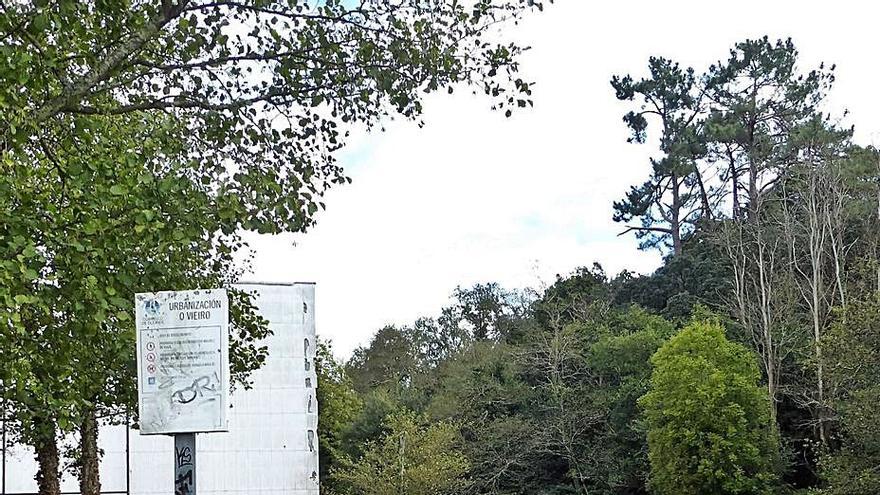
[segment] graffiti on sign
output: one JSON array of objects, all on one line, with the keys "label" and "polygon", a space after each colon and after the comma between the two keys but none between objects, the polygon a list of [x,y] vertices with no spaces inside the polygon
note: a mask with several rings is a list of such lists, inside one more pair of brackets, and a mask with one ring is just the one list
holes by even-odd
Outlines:
[{"label": "graffiti on sign", "polygon": [[212,380],[212,376],[204,375],[195,379],[190,386],[177,390],[171,394],[172,400],[181,404],[187,404],[194,401],[198,397],[204,397],[206,401],[213,401],[217,399],[218,391],[219,379],[215,373]]},{"label": "graffiti on sign", "polygon": [[227,431],[227,419],[229,380],[228,347],[228,297],[223,289],[148,293],[136,295],[136,323],[138,350],[140,434]]}]

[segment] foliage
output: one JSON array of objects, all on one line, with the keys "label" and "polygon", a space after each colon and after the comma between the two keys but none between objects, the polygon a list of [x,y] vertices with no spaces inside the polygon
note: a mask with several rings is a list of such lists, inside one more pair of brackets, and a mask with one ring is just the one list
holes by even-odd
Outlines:
[{"label": "foliage", "polygon": [[[628,76],[613,76],[611,83],[619,100],[636,102],[638,109],[626,113],[624,121],[632,133],[629,142],[645,143],[651,118],[658,123],[660,158],[652,159],[652,175],[644,184],[632,186],[625,199],[614,203],[614,221],[628,223],[625,233],[634,230],[642,248],[670,248],[673,255],[681,255],[683,238],[697,229],[710,230],[712,222],[724,216],[721,211],[729,206],[729,218],[740,218],[744,209],[751,220],[790,165],[798,161],[800,151],[792,134],[819,114],[819,106],[834,81],[833,70],[822,66],[803,74],[798,66],[798,53],[791,39],[772,42],[765,38],[740,41],[731,50],[728,60],[713,65],[701,76],[691,68],[683,69],[674,61],[656,57],[648,58],[649,76],[640,80]],[[635,225],[629,224],[634,218],[640,221]]]},{"label": "foliage", "polygon": [[548,327],[552,325],[563,325],[589,319],[594,315],[604,313],[610,305],[613,298],[608,285],[608,277],[600,264],[596,263],[591,267],[579,267],[567,276],[557,275],[555,282],[547,288],[535,304],[534,310],[536,322],[543,327]]},{"label": "foliage", "polygon": [[776,483],[774,460],[778,449],[776,435],[768,426],[769,403],[766,391],[760,385],[760,374],[754,355],[747,349],[726,339],[723,328],[716,321],[693,322],[661,347],[651,360],[654,367],[650,390],[639,402],[645,410],[647,424],[652,492],[662,494],[697,493],[732,494],[771,493]]},{"label": "foliage", "polygon": [[363,409],[363,402],[354,390],[342,364],[334,358],[331,343],[319,339],[316,352],[315,367],[318,385],[316,389],[317,406],[320,416],[320,426],[318,430],[321,484],[323,488],[332,491],[333,487],[329,473],[335,470],[341,463],[340,459],[343,455],[343,440],[347,429]]},{"label": "foliage", "polygon": [[[314,4],[302,0],[280,1],[205,2],[196,0],[65,2],[24,1],[4,4],[0,28],[5,34],[2,79],[11,82],[2,88],[2,121],[8,123],[0,135],[5,148],[21,145],[44,124],[61,115],[112,115],[165,109],[190,125],[193,149],[209,165],[225,158],[233,159],[252,177],[289,170],[297,180],[280,180],[278,185],[293,194],[290,203],[277,205],[302,223],[309,219],[299,213],[317,207],[316,190],[341,176],[325,152],[339,144],[338,121],[373,123],[391,113],[413,118],[421,112],[421,93],[444,89],[458,82],[476,85],[504,110],[527,106],[530,84],[517,77],[519,46],[496,39],[492,26],[519,18],[525,11],[544,7],[540,2],[521,0],[479,2],[472,7],[446,0],[429,5],[413,0],[394,2],[371,0],[354,5],[336,0]],[[254,222],[271,231],[284,225],[267,218]]]},{"label": "foliage", "polygon": [[386,390],[397,391],[401,390],[409,384],[421,365],[420,357],[410,330],[406,328],[400,329],[393,326],[386,326],[379,330],[374,336],[369,346],[356,349],[346,366],[350,375],[354,377],[353,384],[355,389],[361,393],[365,393],[372,389],[379,388]]},{"label": "foliage", "polygon": [[476,341],[495,340],[503,339],[510,335],[517,320],[522,317],[529,301],[525,295],[503,289],[495,282],[485,284],[477,284],[469,288],[457,287],[453,294],[454,303],[443,310],[439,320],[440,326],[460,329],[458,333]]},{"label": "foliage", "polygon": [[[647,139],[648,117],[659,121],[661,158],[651,160],[652,176],[643,184],[631,187],[625,199],[614,203],[614,221],[627,223],[634,219],[639,219],[639,225],[627,225],[627,231],[634,231],[643,248],[667,246],[671,248],[676,255],[680,254],[682,237],[693,228],[693,224],[701,217],[711,218],[705,184],[695,161],[705,153],[704,146],[698,136],[698,119],[701,113],[701,95],[697,93],[697,78],[692,68],[683,69],[676,62],[663,58],[651,57],[648,62],[650,77],[636,81],[630,75],[613,77],[611,83],[619,100],[637,102],[639,109],[628,112],[623,119],[632,134],[628,142],[644,143]],[[692,208],[696,204],[701,204],[702,208]]]},{"label": "foliage", "polygon": [[823,478],[828,482],[828,488],[823,493],[838,495],[873,493],[880,491],[880,475],[876,468],[880,460],[880,369],[880,295],[876,294],[866,300],[854,302],[838,319],[826,337],[826,344],[829,380],[837,394],[833,405],[840,417],[839,450],[825,456],[821,465]]},{"label": "foliage", "polygon": [[[209,184],[201,180],[213,173],[192,163],[172,164],[155,159],[175,143],[173,123],[161,118],[122,116],[113,120],[69,119],[73,129],[81,128],[81,133],[49,127],[42,130],[41,143],[27,156],[7,153],[2,164],[4,171],[0,195],[3,234],[0,248],[7,262],[2,266],[4,283],[0,289],[6,320],[0,335],[2,394],[16,421],[16,433],[28,444],[47,445],[55,441],[56,433],[74,430],[94,415],[117,415],[125,409],[135,410],[134,329],[131,314],[134,293],[169,288],[226,287],[238,276],[231,256],[238,237],[219,233],[225,222],[219,212],[225,200],[215,197]],[[264,320],[255,314],[248,295],[231,290],[230,362],[233,384],[247,385],[247,373],[263,364],[267,350],[258,342],[269,333]]]},{"label": "foliage", "polygon": [[[654,274],[609,276],[597,265],[560,276],[541,293],[509,291],[494,283],[455,288],[450,305],[407,326],[388,326],[342,365],[324,342],[318,349],[322,489],[339,494],[523,494],[768,493],[778,488],[780,442],[797,458],[782,478],[794,488],[815,487],[816,453],[826,494],[855,494],[880,492],[877,353],[880,276],[878,220],[880,161],[876,150],[852,144],[852,133],[819,112],[834,79],[832,66],[802,71],[793,41],[763,38],[737,42],[726,59],[699,73],[668,59],[651,57],[647,77],[617,76],[611,80],[617,98],[632,106],[623,118],[635,143],[658,137],[650,176],[614,205],[614,218],[636,234],[642,246],[672,249]],[[518,75],[521,49],[494,28],[543,6],[534,0],[438,1],[405,0],[204,2],[195,0],[50,2],[22,0],[0,5],[0,317],[0,394],[16,420],[13,434],[38,448],[41,493],[57,493],[59,434],[81,429],[96,415],[115,413],[134,404],[132,295],[139,291],[231,285],[241,273],[234,261],[245,248],[240,232],[303,232],[313,225],[329,188],[349,181],[334,158],[353,126],[372,128],[391,116],[419,120],[425,93],[471,87],[507,114],[530,105],[531,84]],[[267,358],[260,341],[269,332],[246,294],[232,290],[231,366],[235,383],[247,386],[247,375]],[[733,344],[701,306],[728,313]],[[694,321],[673,338],[676,323]]]},{"label": "foliage", "polygon": [[590,367],[591,381],[586,393],[592,408],[602,419],[581,455],[588,459],[585,476],[590,482],[590,493],[613,494],[644,492],[649,470],[647,445],[642,415],[637,405],[637,400],[647,392],[651,373],[650,358],[674,332],[674,326],[664,319],[634,307],[622,312],[614,314],[601,324],[604,328],[596,341],[589,346],[585,358]]},{"label": "foliage", "polygon": [[705,133],[709,146],[714,149],[714,158],[725,183],[724,194],[731,197],[731,217],[740,218],[742,208],[748,212],[748,218],[752,218],[760,208],[764,197],[771,192],[777,179],[784,176],[786,167],[797,161],[797,148],[791,146],[790,133],[818,114],[820,105],[834,81],[833,66],[829,69],[822,65],[803,74],[798,65],[798,52],[791,38],[772,42],[766,36],[759,39],[747,39],[734,45],[727,60],[711,66],[705,75],[705,90],[709,103]]},{"label": "foliage", "polygon": [[429,495],[456,494],[466,487],[462,476],[468,468],[468,460],[456,447],[459,438],[458,429],[451,423],[437,422],[426,425],[424,419],[408,413],[391,415],[386,420],[387,433],[380,440],[368,442],[360,459],[346,461],[343,467],[333,473],[334,480],[342,487],[340,493],[355,495],[391,495],[408,494]]},{"label": "foliage", "polygon": [[[355,457],[363,443],[383,436],[387,431],[370,427],[401,408],[425,413],[434,421],[452,421],[461,426],[464,442],[461,449],[471,462],[466,478],[472,481],[470,493],[576,493],[580,491],[608,494],[643,493],[648,470],[647,445],[636,400],[646,392],[651,370],[649,359],[674,329],[666,320],[636,308],[608,309],[581,320],[596,303],[588,296],[598,289],[593,283],[581,284],[582,270],[567,278],[561,278],[516,326],[517,340],[499,337],[496,341],[471,341],[465,348],[432,367],[423,367],[396,393],[382,392],[382,385],[369,389],[364,396],[369,408],[353,424],[347,437]],[[362,353],[376,356],[387,342],[376,338]],[[539,324],[544,321],[566,321],[561,327]],[[361,369],[349,367],[348,372],[358,373]],[[560,320],[556,314],[569,315]]]},{"label": "foliage", "polygon": [[635,304],[677,322],[683,322],[689,319],[695,305],[702,305],[719,310],[725,306],[730,286],[730,269],[719,246],[711,236],[699,231],[683,238],[682,251],[678,256],[668,256],[660,267],[649,275],[634,275],[626,271],[612,280],[614,305]]},{"label": "foliage", "polygon": [[[79,137],[60,132],[52,138],[71,145],[43,149],[26,164],[10,154],[4,164],[4,236],[3,251],[8,255],[4,274],[21,273],[15,285],[3,284],[7,320],[13,326],[4,328],[3,352],[16,353],[16,359],[3,359],[6,364],[18,363],[25,374],[10,378],[9,384],[31,383],[30,392],[6,399],[23,406],[22,400],[56,400],[59,404],[42,409],[33,401],[15,416],[27,425],[29,415],[50,415],[63,431],[76,424],[81,410],[101,406],[112,408],[133,404],[134,382],[125,378],[134,375],[134,336],[130,312],[134,292],[167,287],[223,286],[235,275],[229,251],[210,254],[215,242],[206,234],[221,225],[211,195],[198,178],[211,172],[185,166],[164,170],[164,165],[142,158],[156,155],[171,129],[153,129],[151,119],[122,119],[99,126],[74,120],[74,125],[90,125],[91,132]],[[234,379],[244,384],[246,373],[261,363],[266,351],[255,342],[266,334],[265,322],[254,314],[246,294],[232,293],[231,365]],[[38,367],[31,367],[30,360],[48,361]],[[124,230],[138,235],[113,235]],[[133,166],[118,166],[117,159]],[[195,183],[186,177],[194,174]]]}]

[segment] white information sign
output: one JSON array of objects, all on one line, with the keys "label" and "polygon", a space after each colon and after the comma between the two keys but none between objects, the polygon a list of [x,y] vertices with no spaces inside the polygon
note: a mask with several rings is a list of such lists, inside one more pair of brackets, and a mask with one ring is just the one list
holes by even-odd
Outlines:
[{"label": "white information sign", "polygon": [[141,293],[136,295],[136,327],[140,434],[162,434],[227,431],[227,410],[229,405],[228,322],[228,299],[225,289]]}]

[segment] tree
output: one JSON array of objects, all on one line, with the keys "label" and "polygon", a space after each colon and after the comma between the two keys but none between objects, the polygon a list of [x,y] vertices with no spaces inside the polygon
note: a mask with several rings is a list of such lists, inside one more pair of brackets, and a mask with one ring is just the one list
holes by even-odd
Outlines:
[{"label": "tree", "polygon": [[873,167],[867,153],[851,143],[851,130],[838,128],[819,115],[788,131],[784,145],[795,162],[787,165],[784,175],[776,180],[773,188],[762,194],[761,208],[749,217],[729,222],[720,232],[728,237],[721,239],[733,262],[734,284],[732,311],[761,356],[772,401],[772,422],[782,429],[796,455],[797,484],[815,484],[815,460],[822,451],[833,447],[833,413],[827,400],[828,390],[823,353],[823,336],[833,321],[834,306],[845,308],[852,295],[864,292],[864,285],[873,286],[873,276],[857,268],[859,261],[870,266],[870,245],[875,229],[865,228],[865,220],[873,216],[874,200],[870,176]]},{"label": "tree", "polygon": [[[797,157],[788,145],[789,132],[813,117],[834,80],[832,67],[827,71],[823,65],[804,74],[798,72],[798,51],[790,38],[772,43],[765,37],[758,39],[749,39],[735,44],[727,61],[712,65],[706,75],[706,93],[710,113],[707,124],[707,135],[719,159],[727,161],[723,175],[729,184],[728,193],[732,195],[732,218],[738,218],[740,206],[746,206],[749,219],[754,218],[761,205],[762,200]],[[746,193],[745,201],[740,199],[740,192]]]},{"label": "tree", "polygon": [[353,388],[343,365],[333,357],[331,343],[319,339],[316,352],[315,369],[319,385],[316,389],[316,404],[310,405],[320,412],[320,426],[318,430],[320,475],[322,489],[334,492],[334,479],[329,476],[341,463],[341,459],[344,455],[343,442],[347,430],[363,408],[362,401]]},{"label": "tree", "polygon": [[421,360],[416,343],[409,328],[398,328],[394,326],[385,326],[375,334],[368,347],[360,347],[354,351],[346,366],[347,373],[353,377],[353,386],[355,390],[362,394],[378,388],[390,391],[398,394],[410,384],[414,375],[418,373],[423,364]]},{"label": "tree", "polygon": [[714,310],[722,310],[728,301],[731,271],[724,252],[713,234],[699,230],[683,239],[682,253],[677,256],[667,256],[662,265],[649,275],[636,275],[630,272],[623,272],[610,281],[615,306],[624,307],[634,304],[652,312],[659,314],[673,322],[685,322],[689,321],[696,306],[701,305]]},{"label": "tree", "polygon": [[590,367],[591,378],[585,389],[591,408],[601,415],[602,421],[588,441],[581,455],[586,459],[587,478],[591,487],[588,493],[615,495],[647,493],[647,483],[650,466],[648,460],[648,447],[642,415],[637,402],[648,390],[651,374],[650,359],[675,331],[675,327],[667,320],[635,307],[611,315],[592,330],[599,338],[587,348],[586,360]]},{"label": "tree", "polygon": [[542,440],[536,433],[537,427],[526,413],[530,387],[521,378],[521,364],[517,358],[517,348],[503,343],[483,341],[471,343],[466,349],[440,364],[433,372],[435,378],[432,383],[431,394],[425,412],[432,421],[447,421],[461,425],[463,440],[462,450],[470,463],[467,478],[473,482],[468,493],[504,493],[516,490],[525,492],[536,491],[549,485],[553,475],[549,472],[547,458],[542,452]]},{"label": "tree", "polygon": [[444,308],[438,322],[441,326],[460,329],[455,333],[464,334],[475,340],[498,340],[509,336],[511,329],[511,323],[523,314],[528,302],[521,294],[506,290],[495,282],[483,284],[476,284],[469,288],[457,287],[453,293],[453,304]]},{"label": "tree", "polygon": [[556,460],[564,480],[569,481],[577,493],[587,493],[588,475],[586,471],[588,460],[581,455],[593,429],[597,427],[602,414],[590,407],[589,398],[585,391],[590,372],[585,357],[585,337],[577,324],[559,324],[560,318],[551,318],[551,325],[531,334],[520,354],[523,380],[533,387],[534,391],[529,397],[528,403],[534,408],[535,435],[541,448],[549,458]]},{"label": "tree", "polygon": [[516,325],[527,311],[531,300],[526,294],[507,290],[495,283],[478,284],[468,288],[456,287],[451,296],[452,302],[441,310],[440,315],[435,318],[420,318],[415,321],[410,330],[422,360],[426,366],[435,366],[459,352],[475,341],[497,341],[513,338],[516,331]]},{"label": "tree", "polygon": [[[57,435],[78,428],[84,433],[80,466],[84,493],[98,491],[96,421],[102,416],[117,416],[135,404],[134,337],[131,307],[135,292],[170,287],[227,286],[236,276],[230,249],[222,250],[225,242],[235,242],[235,235],[218,242],[204,231],[215,232],[221,227],[216,204],[200,178],[211,172],[185,166],[164,169],[170,164],[152,161],[162,143],[169,144],[171,128],[158,127],[151,118],[121,117],[115,121],[91,122],[74,119],[72,124],[90,126],[84,136],[47,128],[42,137],[51,140],[25,161],[16,155],[7,155],[2,193],[4,234],[1,248],[9,261],[3,267],[6,274],[21,273],[18,284],[2,284],[8,326],[1,332],[4,373],[3,397],[16,419],[21,439],[35,446],[41,463],[41,492],[57,491]],[[231,365],[234,383],[246,384],[246,375],[265,360],[265,348],[257,342],[269,332],[244,293],[231,292]]]},{"label": "tree", "polygon": [[797,282],[785,268],[791,261],[786,251],[784,222],[779,222],[780,208],[789,199],[778,193],[778,186],[801,159],[803,150],[794,134],[808,127],[816,118],[818,107],[833,83],[833,67],[829,71],[822,66],[805,74],[799,73],[798,53],[791,39],[772,42],[766,37],[738,42],[731,51],[728,60],[711,66],[704,79],[708,110],[705,133],[714,161],[724,163],[718,169],[730,199],[732,222],[726,222],[716,231],[717,241],[730,261],[733,288],[728,306],[751,339],[761,357],[771,401],[771,421],[776,422],[776,404],[781,400],[780,391],[784,386],[781,367],[786,360],[796,349],[799,335]]},{"label": "tree", "polygon": [[608,282],[608,277],[600,264],[594,263],[592,267],[579,267],[566,276],[557,274],[555,282],[544,290],[534,306],[534,317],[538,325],[545,328],[554,325],[561,326],[578,321],[584,321],[605,315],[610,307],[613,298]]},{"label": "tree", "polygon": [[[312,226],[326,188],[348,181],[332,157],[344,140],[344,126],[360,123],[373,127],[386,115],[418,118],[422,94],[462,83],[479,87],[503,110],[527,106],[530,84],[517,77],[519,46],[487,41],[488,29],[540,5],[522,0],[483,2],[468,10],[453,1],[437,3],[366,1],[353,8],[334,0],[313,7],[303,1],[245,1],[79,2],[5,2],[0,9],[0,77],[12,83],[0,87],[0,163],[3,167],[0,206],[4,219],[2,291],[4,327],[4,391],[13,390],[26,439],[41,450],[41,493],[58,493],[56,435],[81,423],[87,432],[95,408],[120,408],[131,403],[131,311],[132,292],[160,288],[226,285],[236,278],[233,255],[243,247],[238,231],[297,232]],[[233,363],[253,369],[265,356],[253,342],[266,333],[244,297],[235,297],[243,339],[233,347]],[[32,402],[17,384],[26,383],[42,393]],[[100,353],[81,347],[78,342],[102,343]],[[97,488],[91,480],[82,490],[92,494]],[[49,353],[53,363],[37,363]]]},{"label": "tree", "polygon": [[777,482],[774,461],[778,453],[776,432],[768,426],[767,394],[760,385],[760,374],[754,355],[745,347],[727,340],[719,323],[710,321],[693,322],[667,342],[651,359],[654,370],[651,377],[650,390],[639,400],[646,414],[651,472],[650,485],[654,493],[663,494],[698,493],[729,494],[748,494],[771,493]]},{"label": "tree", "polygon": [[369,442],[366,446],[363,456],[356,460],[347,460],[345,466],[332,474],[343,489],[342,493],[354,495],[449,495],[460,493],[467,484],[463,476],[468,467],[468,460],[456,447],[459,436],[457,428],[451,424],[442,422],[425,425],[422,419],[410,413],[392,415],[387,420],[387,433],[381,440]]},{"label": "tree", "polygon": [[852,495],[866,493],[876,493],[880,488],[880,473],[876,470],[880,459],[880,384],[880,295],[876,293],[862,300],[853,301],[824,337],[823,342],[827,348],[824,358],[827,364],[829,390],[834,391],[833,404],[839,418],[840,430],[838,441],[841,448],[825,455],[821,463],[821,474],[827,485],[823,493],[838,495]]},{"label": "tree", "polygon": [[[4,4],[0,22],[6,48],[2,70],[4,80],[18,82],[3,87],[1,149],[16,149],[42,126],[64,115],[116,115],[141,111],[167,111],[189,123],[194,143],[205,163],[232,157],[243,165],[260,163],[278,170],[313,171],[321,178],[338,179],[338,169],[316,153],[338,144],[337,120],[375,123],[378,117],[394,112],[413,118],[421,112],[420,91],[435,91],[461,81],[477,85],[502,108],[526,106],[530,84],[516,77],[519,46],[488,41],[488,29],[501,21],[518,19],[525,10],[543,7],[539,2],[514,0],[484,1],[471,8],[452,1],[436,2],[428,8],[417,2],[364,1],[352,7],[339,0],[323,2],[314,7],[304,1],[224,1],[164,0],[160,2],[64,2],[23,1]],[[312,111],[324,104],[330,112],[327,119]],[[309,166],[316,160],[326,165],[325,170]]]},{"label": "tree", "polygon": [[736,221],[725,223],[717,232],[719,244],[724,251],[731,268],[731,289],[727,306],[760,357],[768,389],[770,413],[768,420],[771,424],[776,425],[778,402],[782,400],[780,395],[783,384],[783,365],[799,347],[799,342],[803,338],[797,312],[798,298],[797,289],[789,271],[785,269],[787,258],[781,224],[773,219],[778,210],[763,208],[750,222]]},{"label": "tree", "polygon": [[[523,323],[521,339],[511,343],[477,342],[437,368],[427,412],[438,420],[450,419],[462,425],[466,446],[464,450],[472,464],[468,476],[474,481],[472,493],[581,493],[624,494],[644,493],[648,469],[647,447],[636,400],[645,393],[650,375],[649,359],[674,329],[666,320],[637,309],[607,309],[587,319],[559,319],[554,314],[583,315],[595,301],[588,301],[596,288],[577,273],[570,284],[561,279],[554,296],[545,295],[544,302],[554,299],[560,304],[535,305],[551,325]],[[585,307],[569,310],[561,305],[567,299]],[[579,287],[585,291],[582,298],[577,292]]]},{"label": "tree", "polygon": [[850,267],[849,258],[852,245],[860,240],[858,234],[853,232],[847,221],[846,204],[853,196],[844,178],[843,169],[847,161],[850,131],[834,129],[818,117],[794,133],[791,145],[800,148],[801,163],[791,167],[785,178],[780,181],[783,230],[790,259],[788,265],[793,271],[792,277],[801,297],[812,336],[812,369],[815,374],[813,385],[800,397],[815,418],[819,440],[824,447],[828,447],[830,426],[822,347],[823,336],[831,322],[832,309],[836,306],[845,308],[848,300],[848,285],[845,273]]},{"label": "tree", "polygon": [[614,203],[614,221],[626,223],[638,218],[641,225],[628,225],[625,232],[634,231],[643,248],[658,247],[668,244],[675,256],[680,255],[682,248],[682,237],[699,217],[710,219],[712,214],[708,190],[695,161],[706,152],[698,134],[700,116],[702,112],[702,99],[693,69],[684,69],[669,59],[650,57],[649,62],[650,77],[635,82],[631,76],[613,76],[611,83],[619,100],[630,101],[638,99],[640,109],[628,112],[623,118],[632,133],[629,142],[643,143],[647,140],[648,117],[659,120],[661,158],[651,160],[652,170],[650,179],[640,186],[633,186],[625,199]]}]

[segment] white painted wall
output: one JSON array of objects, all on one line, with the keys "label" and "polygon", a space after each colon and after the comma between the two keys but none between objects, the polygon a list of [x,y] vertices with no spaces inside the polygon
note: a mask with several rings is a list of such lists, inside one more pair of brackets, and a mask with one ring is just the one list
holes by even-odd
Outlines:
[{"label": "white painted wall", "polygon": [[[264,367],[253,374],[254,387],[250,390],[237,390],[231,395],[230,432],[197,435],[197,494],[250,495],[260,493],[287,495],[318,495],[317,401],[315,395],[316,377],[314,368],[315,340],[314,284],[299,283],[294,284],[242,284],[240,288],[256,291],[256,305],[274,333],[267,341],[269,355]],[[168,494],[173,492],[173,438],[164,436],[141,436],[133,429],[128,431],[130,476],[130,494]],[[126,493],[126,426],[103,425],[99,434],[99,445],[104,451],[101,466],[102,492]],[[32,450],[20,445],[7,445],[5,494],[37,493],[34,478],[36,467]],[[77,493],[78,483],[74,477],[66,475],[62,487],[63,492]],[[313,409],[307,411],[310,397]],[[305,347],[306,338],[309,344],[307,353]],[[313,440],[309,446],[310,430]]]}]

